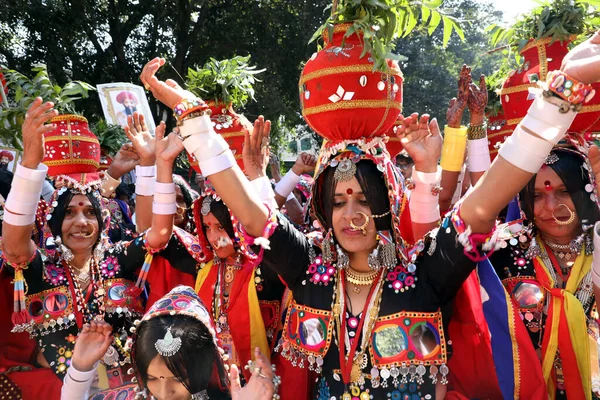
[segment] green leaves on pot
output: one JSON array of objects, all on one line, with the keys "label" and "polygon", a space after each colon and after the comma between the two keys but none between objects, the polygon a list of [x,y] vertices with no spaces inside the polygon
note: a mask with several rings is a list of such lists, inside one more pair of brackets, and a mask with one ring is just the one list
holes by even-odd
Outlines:
[{"label": "green leaves on pot", "polygon": [[128,141],[128,139],[122,127],[118,125],[109,124],[103,119],[96,119],[96,122],[90,124],[90,129],[98,138],[100,145],[100,147],[106,151],[108,155],[113,156],[118,152],[123,144]]},{"label": "green leaves on pot", "polygon": [[332,38],[334,24],[353,23],[344,36],[348,37],[356,32],[362,32],[364,36],[364,50],[362,56],[369,52],[371,53],[376,70],[387,70],[386,59],[404,60],[405,58],[393,53],[395,46],[394,40],[398,38],[405,38],[417,27],[424,27],[430,36],[442,24],[444,30],[443,45],[447,45],[454,32],[464,41],[464,36],[458,20],[451,16],[452,10],[443,8],[443,0],[416,1],[404,0],[340,0],[329,19],[315,33],[310,42],[319,39],[326,30]]},{"label": "green leaves on pot", "polygon": [[494,47],[505,43],[520,50],[527,44],[530,39],[538,39],[551,38],[551,43],[558,41],[564,42],[573,36],[577,36],[593,28],[594,21],[598,20],[598,13],[597,9],[600,5],[599,0],[556,0],[549,2],[547,1],[534,9],[529,13],[520,17],[512,27],[506,28],[493,24],[486,29],[490,35],[490,42]]},{"label": "green leaves on pot", "polygon": [[250,99],[255,100],[254,96],[255,92],[253,87],[256,82],[261,82],[256,77],[256,75],[265,71],[265,69],[257,70],[255,66],[249,66],[250,55],[245,57],[237,56],[231,59],[227,59],[219,61],[212,58],[201,67],[189,68],[186,81],[187,89],[199,96],[206,101],[211,100],[227,104],[231,103],[234,108],[240,108],[246,105]]},{"label": "green leaves on pot", "polygon": [[9,91],[8,100],[8,107],[4,106],[0,109],[0,140],[13,147],[22,149],[21,127],[30,104],[38,97],[42,97],[46,101],[54,102],[54,108],[62,114],[76,114],[74,102],[80,99],[89,97],[89,91],[96,91],[94,87],[87,83],[80,81],[73,81],[61,86],[52,81],[44,64],[36,64],[31,71],[34,75],[33,80],[18,71],[0,67],[6,79]]}]

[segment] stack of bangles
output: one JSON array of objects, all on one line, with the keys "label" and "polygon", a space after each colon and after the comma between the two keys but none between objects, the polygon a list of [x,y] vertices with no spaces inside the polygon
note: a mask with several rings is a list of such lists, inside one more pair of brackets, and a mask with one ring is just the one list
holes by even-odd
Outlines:
[{"label": "stack of bangles", "polygon": [[136,195],[147,196],[153,196],[154,194],[156,178],[156,166],[136,166],[136,182],[135,189]]},{"label": "stack of bangles", "polygon": [[554,146],[560,141],[571,125],[577,114],[576,110],[580,109],[579,105],[591,99],[594,94],[593,88],[589,85],[578,82],[561,71],[554,71],[548,74],[548,90],[538,95],[530,107],[527,114],[501,148],[498,154],[504,159],[522,170],[535,174],[545,162],[546,158]]},{"label": "stack of bangles", "polygon": [[453,128],[445,125],[444,132],[444,141],[443,143],[441,160],[440,164],[443,170],[454,172],[460,172],[464,162],[464,157],[467,144],[467,127],[462,126],[459,128]]},{"label": "stack of bangles", "polygon": [[440,186],[442,173],[442,168],[438,166],[436,172],[432,173],[426,173],[418,171],[413,166],[412,178],[407,184],[407,188],[412,190],[409,205],[411,221],[415,223],[428,224],[440,220],[439,193],[443,190]]},{"label": "stack of bangles", "polygon": [[[221,135],[217,134],[214,130],[207,107],[203,101],[199,99],[184,99],[174,107],[174,112],[177,118],[180,129],[180,133],[185,149],[196,158],[204,176],[208,177],[222,171],[233,167],[237,165],[234,157],[232,153],[229,149],[229,145]],[[194,108],[189,107],[194,104],[200,104]]]},{"label": "stack of bangles", "polygon": [[35,223],[35,216],[42,190],[48,167],[43,164],[39,164],[36,170],[24,167],[19,163],[17,166],[11,186],[11,189],[5,204],[3,220],[9,224],[16,226],[27,226]]},{"label": "stack of bangles", "polygon": [[471,172],[484,172],[488,170],[491,164],[487,134],[487,126],[485,122],[479,125],[469,125],[467,131],[467,156],[468,170]]},{"label": "stack of bangles", "polygon": [[152,208],[153,214],[162,215],[174,215],[177,209],[176,204],[176,197],[175,186],[174,182],[164,183],[159,182],[155,182],[154,191],[153,207]]},{"label": "stack of bangles", "polygon": [[206,114],[210,116],[211,112],[207,104],[202,100],[197,98],[191,99],[184,99],[173,108],[173,114],[177,121],[177,126],[181,126],[185,120],[201,116]]}]

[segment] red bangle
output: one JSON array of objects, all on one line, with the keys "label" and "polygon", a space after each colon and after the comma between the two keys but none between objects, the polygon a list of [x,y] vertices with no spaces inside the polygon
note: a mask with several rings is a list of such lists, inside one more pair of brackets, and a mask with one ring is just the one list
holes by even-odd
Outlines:
[{"label": "red bangle", "polygon": [[549,90],[562,99],[574,105],[585,103],[590,101],[595,96],[595,91],[591,85],[581,83],[560,70],[550,71],[547,77],[547,84]]},{"label": "red bangle", "polygon": [[193,112],[197,112],[205,110],[209,108],[207,104],[202,100],[198,98],[194,99],[190,99],[184,98],[173,108],[175,118],[179,119],[183,119],[187,115]]}]

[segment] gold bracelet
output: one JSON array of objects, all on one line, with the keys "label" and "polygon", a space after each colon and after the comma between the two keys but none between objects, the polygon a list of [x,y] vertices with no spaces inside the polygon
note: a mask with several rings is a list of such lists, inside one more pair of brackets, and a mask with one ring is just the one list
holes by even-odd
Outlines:
[{"label": "gold bracelet", "polygon": [[475,125],[471,125],[469,124],[467,131],[467,139],[470,140],[484,139],[487,135],[487,126],[485,122],[481,123],[483,124]]}]

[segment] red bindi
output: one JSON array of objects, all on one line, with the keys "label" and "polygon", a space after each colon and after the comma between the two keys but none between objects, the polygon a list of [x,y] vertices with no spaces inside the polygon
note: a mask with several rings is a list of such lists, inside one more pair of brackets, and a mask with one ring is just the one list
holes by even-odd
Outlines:
[{"label": "red bindi", "polygon": [[83,202],[79,202],[78,204],[81,208],[82,206],[83,208],[84,204]]},{"label": "red bindi", "polygon": [[545,181],[544,183],[546,190],[552,190],[553,188],[550,181],[546,180],[548,181]]},{"label": "red bindi", "polygon": [[352,188],[348,188],[346,192],[348,195],[352,195],[353,193],[353,192]]}]

